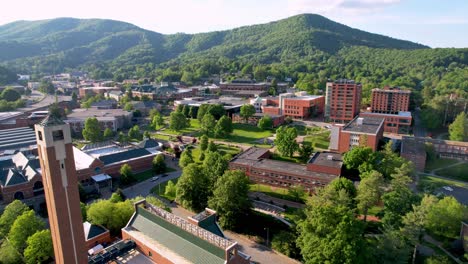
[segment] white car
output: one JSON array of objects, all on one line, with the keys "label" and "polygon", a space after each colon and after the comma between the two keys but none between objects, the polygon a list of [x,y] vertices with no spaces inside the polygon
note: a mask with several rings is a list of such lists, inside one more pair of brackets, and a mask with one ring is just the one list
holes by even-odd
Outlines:
[{"label": "white car", "polygon": [[451,192],[452,190],[453,192],[453,188],[452,188],[448,186],[445,186],[441,188],[443,188],[443,189]]},{"label": "white car", "polygon": [[151,182],[157,181],[159,178],[160,177],[156,176],[151,178]]}]

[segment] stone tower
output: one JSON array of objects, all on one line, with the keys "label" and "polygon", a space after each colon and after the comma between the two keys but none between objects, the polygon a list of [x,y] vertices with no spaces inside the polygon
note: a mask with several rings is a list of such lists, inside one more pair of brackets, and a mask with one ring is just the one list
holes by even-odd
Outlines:
[{"label": "stone tower", "polygon": [[83,264],[88,262],[87,257],[80,205],[78,187],[70,128],[70,126],[55,116],[49,115],[40,123],[35,125],[36,137],[46,200],[51,232],[56,263],[66,263]]}]

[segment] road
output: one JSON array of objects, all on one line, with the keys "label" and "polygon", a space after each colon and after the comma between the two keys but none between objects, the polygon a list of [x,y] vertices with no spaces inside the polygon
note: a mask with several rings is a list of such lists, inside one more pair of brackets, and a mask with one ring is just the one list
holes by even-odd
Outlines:
[{"label": "road", "polygon": [[167,173],[168,177],[161,177],[161,175],[159,175],[159,179],[156,181],[151,181],[151,178],[142,182],[136,184],[132,186],[126,188],[122,190],[125,196],[130,199],[138,196],[142,196],[145,197],[150,194],[150,190],[157,185],[168,181],[176,178],[180,177],[182,172],[180,170],[175,172]]},{"label": "road", "polygon": [[[26,112],[30,112],[42,109],[47,107],[56,101],[55,95],[47,95],[40,101],[36,103],[23,108],[20,108],[16,111]],[[71,96],[57,96],[57,100],[58,102],[65,101],[69,101],[71,100]]]},{"label": "road", "polygon": [[415,110],[414,113],[414,122],[413,131],[414,137],[425,137],[427,136],[427,132],[420,118],[420,110]]}]

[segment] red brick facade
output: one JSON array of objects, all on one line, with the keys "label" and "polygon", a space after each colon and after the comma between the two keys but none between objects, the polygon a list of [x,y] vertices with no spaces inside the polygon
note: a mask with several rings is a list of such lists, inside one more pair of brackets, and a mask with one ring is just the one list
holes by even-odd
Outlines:
[{"label": "red brick facade", "polygon": [[397,88],[388,87],[384,87],[384,89],[379,89],[377,88],[372,90],[372,95],[371,108],[372,112],[379,113],[396,114],[401,111],[408,111],[409,107],[410,96],[411,92]]},{"label": "red brick facade", "polygon": [[361,92],[362,88],[361,84],[355,82],[350,80],[340,80],[333,82],[328,82],[326,85],[326,98],[325,117],[332,122],[337,123],[346,123],[354,119],[354,117],[358,114],[360,110],[361,98]]},{"label": "red brick facade", "polygon": [[385,119],[384,124],[384,132],[388,133],[397,134],[408,134],[410,131],[411,126],[412,122],[412,116],[410,115],[398,115],[384,114],[367,112],[363,112],[359,115],[361,116],[366,117],[382,117]]}]

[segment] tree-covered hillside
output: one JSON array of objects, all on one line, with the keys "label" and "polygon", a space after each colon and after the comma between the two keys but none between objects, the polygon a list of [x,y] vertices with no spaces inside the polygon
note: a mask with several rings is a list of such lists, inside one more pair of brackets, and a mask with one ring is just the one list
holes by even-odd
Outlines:
[{"label": "tree-covered hillside", "polygon": [[189,57],[222,56],[230,59],[247,58],[254,58],[261,63],[280,62],[297,57],[312,56],[317,53],[335,54],[344,47],[363,46],[379,48],[408,49],[427,48],[422,45],[354,29],[327,19],[321,16],[308,14],[296,16],[278,21],[260,25],[248,26],[230,30],[207,33],[164,35],[139,28],[130,24],[114,20],[62,18],[38,21],[18,21],[0,27],[0,60],[9,65],[19,65],[22,71],[60,71],[67,67],[73,67],[105,62],[119,64],[161,63],[174,59],[183,59]]}]

